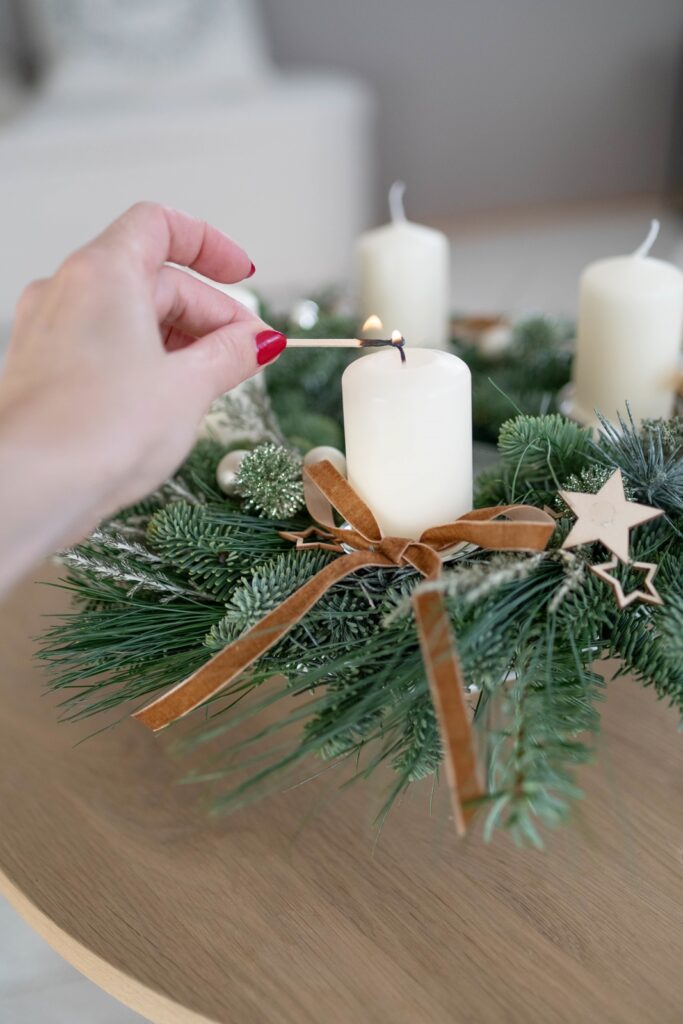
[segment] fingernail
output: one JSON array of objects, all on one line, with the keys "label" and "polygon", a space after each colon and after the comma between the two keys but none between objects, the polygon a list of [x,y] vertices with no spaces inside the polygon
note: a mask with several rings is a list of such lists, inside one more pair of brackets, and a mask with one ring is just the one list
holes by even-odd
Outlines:
[{"label": "fingernail", "polygon": [[256,270],[255,264],[252,261],[250,265],[250,270],[248,274],[246,275],[247,279],[252,277],[254,274]]},{"label": "fingernail", "polygon": [[270,329],[259,332],[256,336],[257,361],[260,366],[264,365],[275,359],[283,350],[286,346],[287,340],[284,335],[276,331]]}]

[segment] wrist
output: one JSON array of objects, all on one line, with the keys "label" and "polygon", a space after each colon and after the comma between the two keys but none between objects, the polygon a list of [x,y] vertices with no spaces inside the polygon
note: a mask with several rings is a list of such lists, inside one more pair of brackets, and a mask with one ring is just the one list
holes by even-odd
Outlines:
[{"label": "wrist", "polygon": [[74,541],[95,524],[105,497],[104,482],[99,479],[98,464],[75,410],[60,409],[60,403],[43,401],[39,393],[10,395],[0,390],[0,478],[5,496],[0,521],[0,556],[4,563],[0,575],[0,586],[13,582],[41,559]]}]

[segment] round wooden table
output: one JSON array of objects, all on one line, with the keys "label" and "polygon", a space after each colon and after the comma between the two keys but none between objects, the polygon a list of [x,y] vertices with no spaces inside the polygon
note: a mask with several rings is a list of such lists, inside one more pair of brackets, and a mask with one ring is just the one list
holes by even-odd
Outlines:
[{"label": "round wooden table", "polygon": [[457,843],[441,813],[429,818],[427,788],[418,790],[391,815],[376,845],[371,820],[377,794],[361,784],[339,796],[323,778],[212,825],[198,809],[196,791],[172,785],[177,769],[162,743],[131,721],[75,747],[89,729],[59,724],[28,640],[44,627],[43,615],[65,606],[61,591],[25,584],[2,610],[0,637],[2,660],[0,732],[0,888],[34,927],[69,961],[109,992],[155,1022],[242,1024],[381,1024],[498,1024],[570,1022],[679,1024],[683,1002],[683,823],[683,737],[676,734],[676,716],[628,679],[611,686],[598,764],[582,773],[588,795],[576,814],[574,827],[551,837],[546,854],[518,850],[502,835],[487,847],[476,834]]}]

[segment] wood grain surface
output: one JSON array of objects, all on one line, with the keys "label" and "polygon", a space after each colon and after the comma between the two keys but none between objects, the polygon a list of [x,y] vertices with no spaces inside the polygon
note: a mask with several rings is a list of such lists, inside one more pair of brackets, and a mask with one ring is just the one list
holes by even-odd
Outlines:
[{"label": "wood grain surface", "polygon": [[172,785],[178,770],[165,743],[131,721],[75,747],[87,729],[57,724],[54,698],[44,696],[44,679],[31,658],[30,638],[46,624],[42,616],[65,606],[60,591],[25,584],[2,610],[0,629],[0,886],[22,913],[61,953],[98,984],[158,1024],[217,1022],[221,1024],[381,1024],[547,1024],[560,1023],[678,1024],[683,1018],[683,826],[683,745],[674,714],[630,681],[615,681],[608,694],[599,761],[582,775],[588,793],[571,828],[552,837],[545,854],[517,850],[504,836],[485,846],[476,833],[457,843],[447,821],[447,796],[429,818],[429,787],[419,788],[391,816],[376,844],[371,821],[377,787],[360,785],[338,796],[325,778],[263,802],[215,825],[198,808],[196,790]]}]

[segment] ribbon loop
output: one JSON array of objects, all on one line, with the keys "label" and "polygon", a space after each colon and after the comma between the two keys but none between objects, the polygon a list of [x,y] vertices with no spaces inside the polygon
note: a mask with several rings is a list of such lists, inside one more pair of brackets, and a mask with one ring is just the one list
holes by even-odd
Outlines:
[{"label": "ribbon loop", "polygon": [[404,555],[405,561],[418,571],[426,578],[432,580],[437,579],[441,573],[442,565],[442,560],[438,552],[429,546],[419,542],[413,542],[407,549]]},{"label": "ribbon loop", "polygon": [[402,566],[406,551],[413,542],[409,539],[401,538],[386,537],[381,539],[376,549],[387,557],[397,566]]},{"label": "ribbon loop", "polygon": [[533,506],[521,505],[509,505],[476,509],[458,518],[454,522],[429,528],[420,537],[421,542],[439,550],[444,550],[458,543],[465,542],[495,551],[532,551],[544,549],[555,527],[555,521],[544,511]]},{"label": "ribbon loop", "polygon": [[346,520],[353,530],[364,537],[368,543],[378,543],[382,538],[379,526],[372,512],[347,481],[327,459],[304,468],[304,482],[306,503],[311,516],[316,522],[334,527],[333,507]]}]

